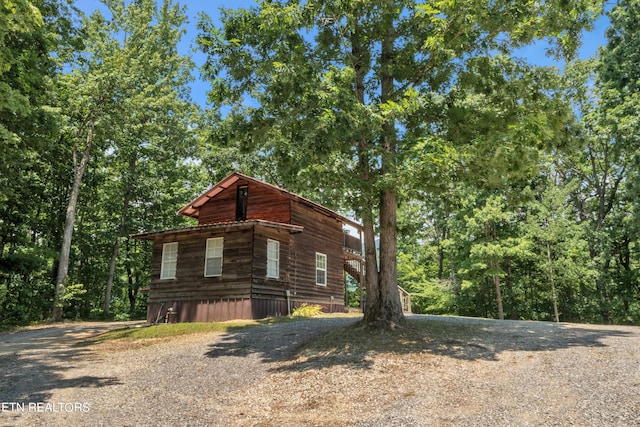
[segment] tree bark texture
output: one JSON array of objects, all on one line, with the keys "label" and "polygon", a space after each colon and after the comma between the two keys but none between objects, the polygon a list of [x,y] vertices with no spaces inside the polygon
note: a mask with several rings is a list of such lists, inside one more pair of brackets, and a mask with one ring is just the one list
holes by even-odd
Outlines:
[{"label": "tree bark texture", "polygon": [[[500,279],[498,275],[494,273],[493,278],[495,288],[497,305],[498,309],[498,316],[499,320],[504,320],[504,314],[502,297],[501,292],[501,288]],[[498,264],[496,263],[495,262],[494,267],[496,269],[498,268]]]},{"label": "tree bark texture", "polygon": [[559,315],[558,306],[557,295],[554,282],[554,274],[550,249],[550,245],[547,241],[547,251],[548,271],[552,294],[552,300],[554,312],[554,316],[555,322],[559,323]]},{"label": "tree bark texture", "polygon": [[[380,267],[378,277],[378,286],[374,301],[370,301],[368,296],[367,307],[363,321],[373,327],[393,328],[404,323],[405,319],[400,300],[397,279],[397,210],[398,206],[396,190],[390,182],[384,182],[383,187],[380,191],[379,217],[380,233]],[[386,102],[392,99],[393,85],[393,77],[391,71],[393,56],[393,45],[395,38],[394,28],[389,28],[384,35],[380,56],[381,102]],[[382,124],[380,143],[382,146],[380,178],[393,177],[395,173],[396,151],[395,124],[391,118]]]},{"label": "tree bark texture", "polygon": [[[112,255],[110,260],[108,277],[105,289],[105,298],[103,310],[107,316],[110,312],[110,303],[113,283],[116,265],[122,238],[125,236],[126,224],[132,189],[131,183],[129,181],[125,194],[121,219],[117,237],[113,247]],[[136,159],[133,156],[129,163],[129,176],[131,177],[135,176]]]},{"label": "tree bark texture", "polygon": [[93,137],[94,122],[91,122],[88,128],[85,147],[82,153],[82,157],[78,164],[78,150],[77,145],[74,149],[73,157],[74,175],[74,179],[70,196],[66,212],[65,225],[57,275],[52,315],[53,320],[57,322],[62,320],[62,310],[61,301],[64,291],[64,285],[68,272],[69,260],[76,212],[81,183],[89,161]]}]

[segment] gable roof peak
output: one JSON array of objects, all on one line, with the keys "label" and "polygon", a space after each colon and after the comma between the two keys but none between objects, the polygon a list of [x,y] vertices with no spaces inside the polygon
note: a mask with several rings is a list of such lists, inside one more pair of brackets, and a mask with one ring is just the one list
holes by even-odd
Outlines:
[{"label": "gable roof peak", "polygon": [[312,208],[328,216],[336,219],[345,224],[349,225],[358,229],[363,228],[360,224],[340,214],[313,201],[274,185],[253,177],[234,171],[179,210],[178,214],[194,218],[198,218],[200,209],[202,206],[221,192],[230,187],[240,180],[252,182],[279,192],[290,199]]}]

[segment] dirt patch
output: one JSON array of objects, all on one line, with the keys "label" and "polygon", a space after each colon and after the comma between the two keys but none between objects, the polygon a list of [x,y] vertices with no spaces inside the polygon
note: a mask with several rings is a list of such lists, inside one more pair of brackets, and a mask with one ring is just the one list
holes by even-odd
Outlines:
[{"label": "dirt patch", "polygon": [[[241,425],[254,425],[267,421],[271,425],[352,425],[356,426],[423,425],[636,425],[640,422],[640,405],[636,397],[640,391],[640,376],[633,364],[640,362],[640,337],[638,328],[565,325],[531,322],[500,322],[474,319],[429,317],[412,321],[404,330],[393,332],[338,329],[303,346],[291,360],[283,361],[271,369],[271,375],[255,388],[236,395],[230,406],[243,408],[224,421]],[[251,408],[241,404],[251,400]],[[247,423],[236,421],[244,417]]]},{"label": "dirt patch", "polygon": [[369,331],[353,327],[358,319],[334,317],[248,328],[229,333],[199,335],[131,347],[107,345],[77,346],[20,350],[11,357],[0,357],[0,366],[7,380],[0,385],[0,402],[85,402],[89,411],[57,412],[5,411],[0,416],[1,425],[279,425],[407,426],[438,425],[638,425],[640,421],[640,328],[613,327],[505,321],[429,316],[412,318],[407,327],[394,333]]},{"label": "dirt patch", "polygon": [[75,343],[114,329],[139,326],[146,322],[140,321],[128,321],[126,322],[84,322],[62,323],[57,324],[33,326],[10,332],[4,332],[0,333],[0,356],[32,349],[40,349],[67,346]]}]

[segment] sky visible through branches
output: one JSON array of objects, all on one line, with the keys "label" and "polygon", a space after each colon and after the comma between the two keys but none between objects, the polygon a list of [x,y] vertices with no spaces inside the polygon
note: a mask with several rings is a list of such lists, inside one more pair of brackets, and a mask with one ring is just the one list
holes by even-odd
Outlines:
[{"label": "sky visible through branches", "polygon": [[[190,0],[186,2],[180,2],[180,4],[186,4],[189,21],[186,34],[179,45],[180,53],[185,55],[189,53],[198,67],[205,62],[205,55],[195,49],[195,40],[197,36],[196,26],[199,13],[203,12],[210,16],[214,23],[219,24],[220,8],[247,8],[258,5],[255,0],[236,0],[232,1],[226,0]],[[585,59],[595,55],[598,47],[604,45],[606,41],[604,34],[609,22],[607,17],[603,16],[596,23],[594,30],[583,35],[582,45],[579,51],[580,58]],[[545,55],[545,44],[541,42],[520,50],[516,55],[526,59],[533,64],[542,66],[553,65],[562,68],[563,64]],[[201,79],[196,70],[196,78],[191,85],[191,94],[193,101],[204,108],[207,100],[208,83]],[[108,9],[98,0],[84,0],[76,4],[84,13],[89,14],[96,9],[100,9],[104,14],[108,14]]]}]

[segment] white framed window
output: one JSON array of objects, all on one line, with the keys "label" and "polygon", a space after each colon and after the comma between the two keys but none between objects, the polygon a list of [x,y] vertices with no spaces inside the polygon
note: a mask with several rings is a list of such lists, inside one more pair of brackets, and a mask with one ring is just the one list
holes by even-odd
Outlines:
[{"label": "white framed window", "polygon": [[177,265],[178,249],[178,242],[164,243],[163,245],[161,267],[160,279],[174,279],[176,276]]},{"label": "white framed window", "polygon": [[223,237],[219,237],[215,238],[211,238],[207,239],[206,244],[205,265],[205,269],[204,273],[205,277],[213,277],[222,275],[223,255]]},{"label": "white framed window", "polygon": [[274,240],[268,239],[267,242],[267,278],[279,278],[279,263],[280,247],[279,242]]},{"label": "white framed window", "polygon": [[327,286],[327,255],[320,253],[316,253],[316,285]]}]

